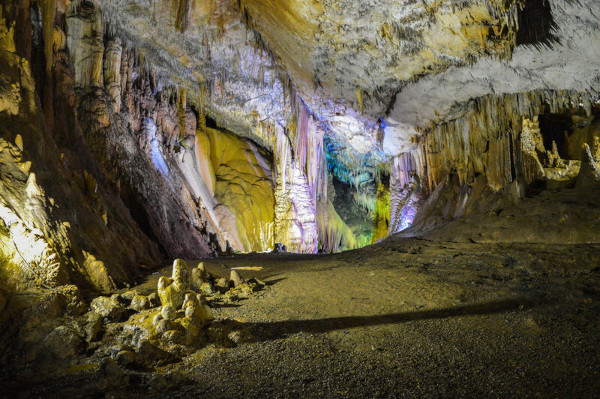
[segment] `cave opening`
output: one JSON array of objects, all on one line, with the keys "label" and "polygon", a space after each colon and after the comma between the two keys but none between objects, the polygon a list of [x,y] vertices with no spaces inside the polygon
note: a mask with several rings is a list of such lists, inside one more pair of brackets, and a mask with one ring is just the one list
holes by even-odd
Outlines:
[{"label": "cave opening", "polygon": [[355,188],[343,182],[338,178],[334,176],[332,179],[334,196],[333,205],[335,209],[345,223],[349,226],[357,240],[357,248],[363,247],[371,243],[373,235],[374,226],[373,215],[373,198],[374,186],[365,184],[359,188]]},{"label": "cave opening", "polygon": [[553,147],[553,142],[556,142],[557,148],[562,159],[569,159],[568,147],[567,143],[569,135],[572,133],[573,129],[572,117],[570,112],[566,112],[558,114],[548,113],[549,112],[539,115],[539,126],[542,134],[544,147],[550,151]]}]

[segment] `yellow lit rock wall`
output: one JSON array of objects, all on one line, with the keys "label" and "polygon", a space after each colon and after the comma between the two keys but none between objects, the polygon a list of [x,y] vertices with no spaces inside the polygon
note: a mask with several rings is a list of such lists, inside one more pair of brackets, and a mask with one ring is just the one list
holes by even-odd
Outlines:
[{"label": "yellow lit rock wall", "polygon": [[274,245],[274,194],[271,167],[271,162],[263,151],[253,144],[230,133],[207,128],[204,132],[198,132],[207,136],[210,150],[210,160],[214,174],[214,196],[218,203],[215,211],[219,217],[219,223],[231,239],[230,244],[234,250],[246,252],[256,251],[263,252],[272,250]]},{"label": "yellow lit rock wall", "polygon": [[319,235],[319,242],[320,250],[325,253],[333,253],[357,248],[357,241],[355,235],[346,223],[339,216],[330,200],[317,201],[317,224]]},{"label": "yellow lit rock wall", "polygon": [[387,236],[390,220],[390,188],[385,186],[382,182],[380,182],[376,194],[376,204],[374,214],[374,230],[372,242],[374,243],[378,241],[378,240]]},{"label": "yellow lit rock wall", "polygon": [[[29,2],[9,1],[0,6],[0,25],[2,30],[0,44],[0,98],[7,100],[0,102],[0,244],[0,285],[2,289],[20,291],[36,286],[50,287],[70,283],[101,290],[108,290],[137,276],[139,264],[151,264],[159,258],[157,248],[143,236],[118,201],[113,201],[105,185],[87,171],[96,168],[86,147],[81,144],[81,133],[74,115],[72,91],[68,95],[71,78],[64,68],[64,41],[60,40],[62,31],[56,32],[52,14],[44,8],[43,31],[55,32],[54,36],[44,34],[46,41],[52,38],[51,46],[43,46],[47,63],[37,59],[37,64],[32,64],[31,22]],[[53,8],[55,3],[48,1],[42,6]],[[56,144],[67,142],[73,147],[60,147]],[[42,93],[38,92],[34,79],[42,89]],[[4,20],[7,15],[16,18]]]}]

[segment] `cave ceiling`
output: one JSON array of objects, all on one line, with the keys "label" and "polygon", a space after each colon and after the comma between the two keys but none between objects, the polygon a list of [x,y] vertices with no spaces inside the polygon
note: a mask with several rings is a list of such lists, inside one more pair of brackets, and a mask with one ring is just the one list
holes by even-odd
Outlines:
[{"label": "cave ceiling", "polygon": [[115,34],[140,50],[148,64],[163,80],[186,88],[190,99],[221,126],[270,148],[269,126],[285,127],[291,111],[291,93],[298,93],[306,107],[322,124],[327,138],[336,143],[335,149],[357,157],[367,156],[381,160],[414,149],[417,137],[433,125],[459,117],[469,100],[487,95],[552,90],[592,91],[600,79],[600,2],[566,0],[437,0],[282,0],[95,0],[104,10],[104,18]]}]

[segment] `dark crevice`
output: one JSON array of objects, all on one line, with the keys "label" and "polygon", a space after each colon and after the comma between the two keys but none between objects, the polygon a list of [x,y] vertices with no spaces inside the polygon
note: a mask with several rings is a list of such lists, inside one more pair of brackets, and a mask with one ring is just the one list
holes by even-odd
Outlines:
[{"label": "dark crevice", "polygon": [[144,234],[151,240],[157,244],[160,252],[166,259],[168,255],[166,248],[162,246],[161,241],[155,234],[152,227],[148,213],[143,205],[132,190],[126,187],[122,187],[120,194],[121,199],[130,212],[131,216]]},{"label": "dark crevice", "polygon": [[552,13],[550,2],[547,0],[528,0],[522,10],[519,11],[518,19],[519,23],[519,28],[517,32],[516,43],[518,45],[549,46],[559,41],[553,32],[556,26]]},{"label": "dark crevice", "polygon": [[539,126],[543,137],[544,147],[548,150],[552,150],[552,142],[555,141],[560,155],[563,159],[568,159],[568,152],[566,146],[566,134],[569,134],[572,130],[572,123],[570,114],[555,114],[547,113],[539,116]]},{"label": "dark crevice", "polygon": [[214,119],[207,115],[205,115],[206,127],[208,128],[215,129],[219,129],[219,127],[215,119]]}]

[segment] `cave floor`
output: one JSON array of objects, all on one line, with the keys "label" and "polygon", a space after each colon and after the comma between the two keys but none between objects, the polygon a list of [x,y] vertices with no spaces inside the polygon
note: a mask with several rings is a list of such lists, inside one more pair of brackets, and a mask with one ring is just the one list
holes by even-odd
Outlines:
[{"label": "cave floor", "polygon": [[[247,333],[244,341],[230,348],[210,344],[178,362],[129,379],[130,385],[99,388],[95,373],[87,370],[65,373],[40,386],[25,387],[18,396],[181,397],[263,397],[428,397],[598,397],[600,390],[600,245],[484,244],[416,239],[398,239],[356,251],[326,256],[263,255],[255,254],[206,261],[208,271],[225,276],[231,267],[238,267],[243,277],[257,276],[268,284],[265,290],[245,301],[214,309],[215,317],[233,319]],[[151,291],[159,274],[155,274],[137,289]]]}]

